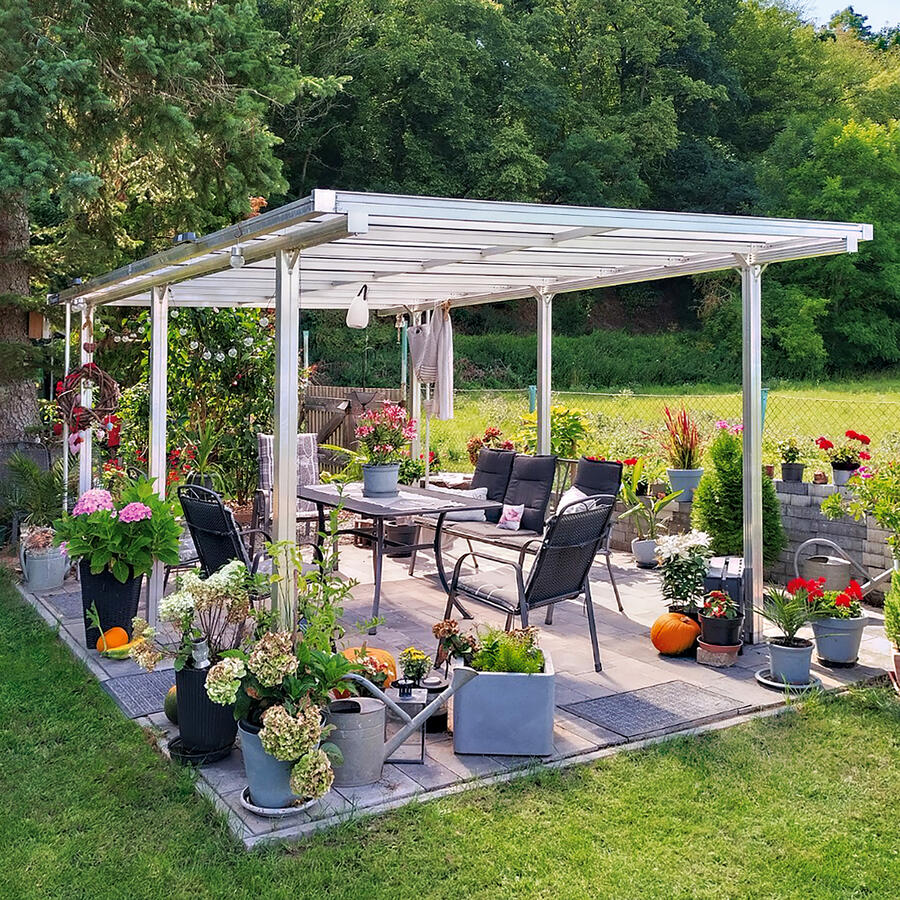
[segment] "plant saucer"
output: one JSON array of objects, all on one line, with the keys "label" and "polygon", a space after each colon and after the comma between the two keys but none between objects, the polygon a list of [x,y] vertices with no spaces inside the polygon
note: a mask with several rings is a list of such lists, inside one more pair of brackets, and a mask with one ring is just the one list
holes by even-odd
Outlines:
[{"label": "plant saucer", "polygon": [[272,808],[257,806],[251,801],[249,786],[246,786],[240,794],[240,802],[243,807],[257,816],[271,818],[284,818],[292,816],[304,811],[316,802],[316,798],[299,804],[286,807]]},{"label": "plant saucer", "polygon": [[822,689],[823,685],[820,679],[814,675],[810,675],[810,681],[806,684],[789,684],[785,682],[776,680],[772,677],[770,668],[766,667],[755,672],[755,679],[761,684],[766,687],[784,692],[795,693],[801,694],[814,689]]}]

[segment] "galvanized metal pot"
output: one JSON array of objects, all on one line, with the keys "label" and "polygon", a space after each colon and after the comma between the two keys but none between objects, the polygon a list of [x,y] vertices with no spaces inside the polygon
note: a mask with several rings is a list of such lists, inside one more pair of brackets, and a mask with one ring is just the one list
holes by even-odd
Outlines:
[{"label": "galvanized metal pot", "polygon": [[290,787],[290,776],[293,762],[279,760],[267,753],[263,748],[258,734],[260,729],[242,720],[238,726],[245,770],[252,802],[257,806],[274,809],[283,808],[293,805],[297,800]]},{"label": "galvanized metal pot", "polygon": [[804,641],[805,646],[794,647],[780,644],[770,641],[769,646],[771,680],[778,682],[783,682],[789,685],[808,685],[810,681],[810,669],[813,645],[811,641]]},{"label": "galvanized metal pot", "polygon": [[854,618],[830,618],[814,621],[812,625],[818,657],[822,662],[848,666],[857,662],[864,627],[869,623],[867,615]]},{"label": "galvanized metal pot", "polygon": [[28,551],[20,541],[19,550],[20,564],[25,577],[25,589],[37,593],[42,593],[60,588],[63,584],[65,575],[71,563],[61,547],[50,547]]}]

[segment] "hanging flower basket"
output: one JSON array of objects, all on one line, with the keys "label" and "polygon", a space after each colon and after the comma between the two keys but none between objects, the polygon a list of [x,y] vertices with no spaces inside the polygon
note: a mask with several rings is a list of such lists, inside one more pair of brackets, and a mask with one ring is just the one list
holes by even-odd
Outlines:
[{"label": "hanging flower basket", "polygon": [[[88,429],[94,423],[104,425],[104,420],[116,411],[120,395],[119,385],[113,378],[94,363],[90,362],[74,369],[56,384],[56,403],[62,422],[67,424],[71,433]],[[86,382],[94,386],[91,407],[81,406],[81,389]]]}]

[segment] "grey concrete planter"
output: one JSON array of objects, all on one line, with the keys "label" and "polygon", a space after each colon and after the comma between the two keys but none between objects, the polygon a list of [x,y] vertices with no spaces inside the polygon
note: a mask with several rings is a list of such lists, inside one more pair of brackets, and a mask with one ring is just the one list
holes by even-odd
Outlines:
[{"label": "grey concrete planter", "polygon": [[635,538],[631,543],[631,548],[636,564],[642,568],[655,568],[657,565],[656,553],[657,543],[656,539],[641,539]]},{"label": "grey concrete planter", "polygon": [[810,669],[813,645],[811,641],[805,641],[806,646],[796,647],[786,646],[770,641],[769,646],[771,681],[786,683],[790,685],[808,685],[810,681]]},{"label": "grey concrete planter", "polygon": [[867,615],[848,619],[838,618],[830,618],[814,621],[812,625],[818,657],[823,662],[849,666],[857,661],[863,630],[869,621]]},{"label": "grey concrete planter", "polygon": [[671,469],[667,469],[667,474],[672,491],[680,491],[684,492],[676,499],[681,502],[691,502],[693,499],[693,495],[702,477],[704,469],[700,468],[690,469]]},{"label": "grey concrete planter", "polygon": [[805,464],[801,463],[781,463],[782,481],[795,483],[802,482]]},{"label": "grey concrete planter", "polygon": [[553,735],[555,700],[555,672],[550,654],[544,650],[545,672],[535,674],[482,672],[458,690],[452,699],[452,723],[454,751],[460,754],[480,754],[522,756],[546,756],[553,753]]}]

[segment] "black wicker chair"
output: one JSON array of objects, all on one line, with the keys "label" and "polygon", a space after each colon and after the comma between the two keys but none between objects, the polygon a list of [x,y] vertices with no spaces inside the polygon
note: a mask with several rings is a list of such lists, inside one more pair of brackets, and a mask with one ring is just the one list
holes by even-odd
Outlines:
[{"label": "black wicker chair", "polygon": [[237,559],[243,562],[251,572],[256,573],[264,554],[262,550],[255,553],[252,560],[244,539],[254,533],[260,533],[271,542],[271,537],[261,529],[240,529],[231,511],[215,491],[197,484],[188,484],[178,487],[178,494],[185,520],[197,552],[201,568],[206,578],[231,561]]},{"label": "black wicker chair", "polygon": [[[444,618],[449,618],[460,595],[507,613],[505,629],[510,630],[515,617],[519,616],[523,628],[529,624],[529,615],[532,610],[547,607],[549,612],[556,603],[583,595],[596,672],[602,670],[589,582],[590,571],[616,502],[615,494],[597,495],[569,504],[548,522],[544,537],[536,539],[540,544],[527,576],[524,570],[524,560],[528,550],[523,547],[516,562],[478,552],[465,553],[458,561],[453,572]],[[471,556],[501,564],[502,569],[463,572],[463,564]]]}]

